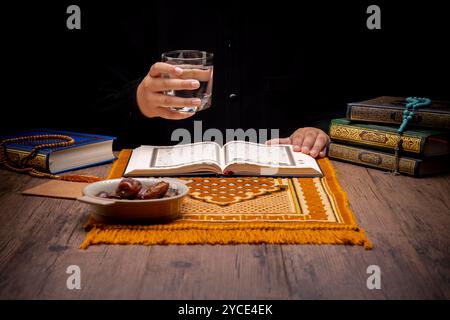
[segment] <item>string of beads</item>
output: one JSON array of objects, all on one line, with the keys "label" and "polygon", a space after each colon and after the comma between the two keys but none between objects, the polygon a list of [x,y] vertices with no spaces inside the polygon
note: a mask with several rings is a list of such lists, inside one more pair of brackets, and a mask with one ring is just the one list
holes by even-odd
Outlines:
[{"label": "string of beads", "polygon": [[397,131],[398,135],[397,143],[395,149],[395,160],[393,174],[398,175],[399,171],[400,153],[402,145],[402,137],[405,130],[410,121],[412,120],[416,111],[421,108],[431,105],[431,100],[427,98],[417,97],[408,97],[406,99],[407,103],[403,112],[402,117],[402,122]]}]

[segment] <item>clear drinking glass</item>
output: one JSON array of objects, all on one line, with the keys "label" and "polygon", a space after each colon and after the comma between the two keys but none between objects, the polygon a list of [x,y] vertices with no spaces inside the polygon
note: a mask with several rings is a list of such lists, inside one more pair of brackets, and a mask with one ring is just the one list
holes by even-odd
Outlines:
[{"label": "clear drinking glass", "polygon": [[[184,69],[183,75],[180,78],[187,79],[194,79],[200,81],[200,88],[193,90],[174,90],[166,91],[165,94],[182,98],[197,98],[201,99],[201,105],[197,107],[172,107],[171,109],[178,112],[193,113],[203,110],[210,107],[211,103],[213,76],[213,54],[205,51],[189,50],[178,50],[174,51],[166,52],[162,54],[162,62],[168,63]],[[170,75],[162,75],[165,77],[173,77]]]}]

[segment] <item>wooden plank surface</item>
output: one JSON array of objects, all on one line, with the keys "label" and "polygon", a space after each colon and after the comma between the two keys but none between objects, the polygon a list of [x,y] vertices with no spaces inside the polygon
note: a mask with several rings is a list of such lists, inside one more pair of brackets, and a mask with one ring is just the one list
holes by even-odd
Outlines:
[{"label": "wooden plank surface", "polygon": [[[87,206],[74,201],[23,196],[19,192],[45,181],[0,170],[0,299],[26,298],[97,299],[341,299],[450,299],[450,175],[418,179],[407,177],[394,177],[380,171],[334,162],[342,187],[347,191],[351,206],[361,227],[365,229],[375,248],[371,252],[359,247],[324,245],[252,245],[218,246],[203,245],[189,246],[92,246],[87,251],[78,248],[85,235],[82,226],[87,214]],[[378,265],[381,269],[381,290],[369,290],[366,285],[367,275],[366,270],[369,265]],[[66,268],[70,265],[78,265],[81,269],[81,290],[68,290]],[[90,174],[107,175],[110,164],[82,171]]]}]

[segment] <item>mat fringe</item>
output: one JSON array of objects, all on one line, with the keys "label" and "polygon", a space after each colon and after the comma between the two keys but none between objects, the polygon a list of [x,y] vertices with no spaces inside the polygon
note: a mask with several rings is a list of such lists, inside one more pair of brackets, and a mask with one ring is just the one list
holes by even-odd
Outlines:
[{"label": "mat fringe", "polygon": [[83,250],[94,244],[125,244],[158,245],[205,244],[258,244],[262,243],[273,244],[328,244],[359,245],[368,250],[372,249],[372,245],[366,236],[364,230],[356,226],[337,224],[330,225],[323,223],[308,223],[274,226],[274,223],[242,223],[230,225],[214,225],[197,222],[195,226],[189,223],[180,223],[169,225],[141,226],[123,225],[111,225],[97,224],[91,220],[85,226],[89,231],[84,241],[80,246]]}]

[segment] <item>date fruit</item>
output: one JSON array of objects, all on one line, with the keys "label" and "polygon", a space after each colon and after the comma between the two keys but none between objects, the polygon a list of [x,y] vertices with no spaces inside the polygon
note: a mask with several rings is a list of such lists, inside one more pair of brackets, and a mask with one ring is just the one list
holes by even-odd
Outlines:
[{"label": "date fruit", "polygon": [[131,199],[129,200],[136,198],[136,197],[141,190],[142,186],[140,182],[140,181],[134,179],[126,178],[121,180],[117,188],[116,193],[120,198],[125,199]]},{"label": "date fruit", "polygon": [[154,199],[158,199],[164,197],[169,189],[169,183],[161,181],[153,185],[152,185],[145,190],[141,190],[141,192],[137,195],[137,199],[143,200]]}]

